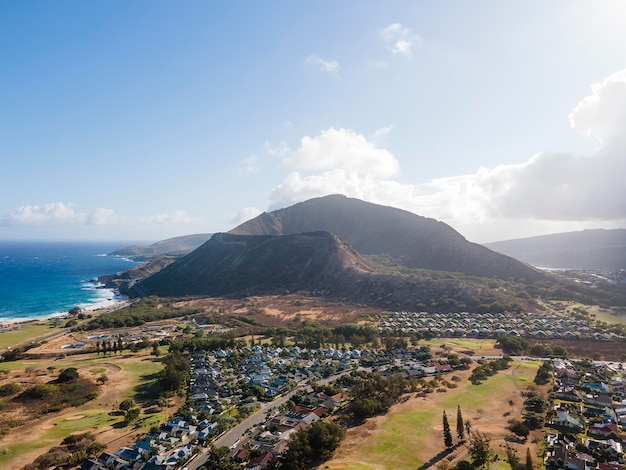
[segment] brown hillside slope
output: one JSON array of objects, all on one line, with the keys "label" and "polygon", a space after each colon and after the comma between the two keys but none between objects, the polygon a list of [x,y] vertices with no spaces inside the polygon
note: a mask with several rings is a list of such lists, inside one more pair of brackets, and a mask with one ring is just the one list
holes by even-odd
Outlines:
[{"label": "brown hillside slope", "polygon": [[421,268],[454,272],[483,277],[497,277],[501,279],[524,279],[532,281],[545,279],[545,274],[512,258],[495,252],[483,246],[470,242],[445,223],[419,216],[404,210],[370,203],[340,195],[333,195],[313,199],[282,209],[263,214],[238,226],[228,233],[246,235],[287,235],[322,230],[331,232],[347,242],[362,255],[386,254],[392,256],[398,263],[411,268]]}]

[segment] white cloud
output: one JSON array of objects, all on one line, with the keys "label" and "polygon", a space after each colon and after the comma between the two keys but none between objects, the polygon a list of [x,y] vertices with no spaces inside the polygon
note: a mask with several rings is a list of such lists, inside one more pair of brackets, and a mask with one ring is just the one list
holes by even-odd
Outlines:
[{"label": "white cloud", "polygon": [[305,65],[312,66],[316,68],[320,71],[324,73],[328,73],[334,76],[339,77],[340,64],[334,60],[325,60],[314,54],[310,54],[305,60]]},{"label": "white cloud", "polygon": [[398,55],[406,57],[412,56],[414,48],[423,45],[423,39],[418,35],[413,32],[410,28],[404,27],[399,23],[394,23],[387,26],[380,31],[380,36],[387,46],[387,49],[394,55]]},{"label": "white cloud", "polygon": [[[594,155],[584,157],[567,153],[541,152],[529,158],[526,162],[479,169],[473,174],[438,179],[424,184],[404,184],[392,179],[398,172],[398,163],[390,152],[375,145],[388,131],[384,128],[374,133],[369,140],[353,131],[344,129],[329,129],[314,137],[303,137],[299,149],[284,163],[294,171],[270,194],[271,208],[281,207],[314,197],[336,193],[406,209],[421,215],[445,221],[462,232],[465,227],[476,232],[478,224],[499,229],[507,227],[522,229],[529,220],[547,227],[557,225],[587,227],[594,224],[613,225],[626,221],[626,186],[623,181],[626,170],[626,69],[593,86],[591,95],[583,99],[570,115],[571,125],[581,133],[599,138],[603,144]],[[490,239],[484,232],[481,238]],[[499,237],[494,232],[493,241]]]},{"label": "white cloud", "polygon": [[98,208],[91,214],[88,219],[90,224],[97,225],[117,225],[121,223],[122,219],[116,214],[114,210],[106,208]]},{"label": "white cloud", "polygon": [[268,155],[281,158],[284,158],[292,152],[288,145],[285,141],[281,141],[276,145],[271,144],[270,142],[266,141],[265,144],[265,150]]},{"label": "white cloud", "polygon": [[581,100],[569,116],[571,126],[584,135],[596,137],[601,143],[605,143],[626,133],[626,68],[611,75],[601,82],[592,85],[592,94]]},{"label": "white cloud", "polygon": [[163,213],[151,216],[140,217],[140,221],[145,224],[156,224],[161,225],[165,224],[172,225],[178,225],[195,224],[201,222],[203,219],[199,217],[189,217],[185,210],[177,210],[172,213]]},{"label": "white cloud", "polygon": [[398,162],[388,150],[379,148],[373,143],[367,140],[364,136],[349,129],[337,129],[331,128],[321,132],[320,136],[312,137],[304,136],[300,142],[300,148],[288,158],[283,161],[287,167],[296,170],[325,170],[338,168],[349,172],[381,178],[386,178],[397,174],[399,167]]},{"label": "white cloud", "polygon": [[388,126],[376,129],[373,134],[371,134],[368,138],[372,143],[378,147],[383,145],[393,128],[393,125],[388,125]]},{"label": "white cloud", "polygon": [[231,219],[231,223],[237,226],[244,222],[256,217],[263,212],[259,209],[254,207],[246,207],[240,211]]},{"label": "white cloud", "polygon": [[79,226],[83,225],[104,226],[137,226],[170,224],[175,225],[196,224],[205,220],[199,217],[188,217],[185,210],[178,210],[171,213],[164,213],[139,217],[123,216],[116,213],[113,209],[105,208],[98,208],[89,214],[76,211],[74,203],[55,202],[42,205],[27,205],[19,207],[10,214],[4,216],[0,220],[4,226],[25,226],[29,225],[50,226],[62,224]]},{"label": "white cloud", "polygon": [[238,173],[243,174],[250,174],[258,172],[257,160],[257,156],[253,154],[248,157],[243,159],[238,169]]},{"label": "white cloud", "polygon": [[4,223],[8,225],[17,224],[65,223],[70,223],[74,222],[83,223],[86,219],[85,215],[76,212],[72,203],[55,202],[48,203],[42,206],[36,205],[27,205],[19,207],[9,215],[4,217]]}]

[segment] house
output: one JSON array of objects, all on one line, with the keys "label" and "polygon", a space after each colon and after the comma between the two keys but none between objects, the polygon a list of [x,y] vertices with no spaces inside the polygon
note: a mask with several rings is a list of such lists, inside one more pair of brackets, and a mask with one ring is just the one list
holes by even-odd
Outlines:
[{"label": "house", "polygon": [[556,418],[551,423],[556,426],[560,426],[572,429],[581,429],[585,427],[583,421],[571,415],[568,411],[564,410],[558,410]]},{"label": "house", "polygon": [[274,454],[270,452],[266,452],[266,453],[260,456],[254,458],[249,461],[245,468],[247,470],[261,470],[266,468],[275,458]]}]

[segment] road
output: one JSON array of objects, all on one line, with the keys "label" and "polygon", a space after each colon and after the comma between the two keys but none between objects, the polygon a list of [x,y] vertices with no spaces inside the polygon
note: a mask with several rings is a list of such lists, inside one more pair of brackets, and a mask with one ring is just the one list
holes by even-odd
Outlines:
[{"label": "road", "polygon": [[[279,407],[288,401],[294,393],[307,385],[305,384],[300,384],[295,389],[281,396],[270,402],[261,403],[261,408],[246,418],[236,426],[230,429],[214,440],[211,446],[216,448],[221,447],[227,447],[232,448],[237,445],[248,429],[253,427],[266,421],[267,414],[271,409]],[[207,448],[197,457],[187,465],[188,470],[196,470],[206,462],[207,458],[206,454],[210,448]]]},{"label": "road", "polygon": [[[267,414],[271,409],[278,408],[289,400],[293,394],[300,390],[311,391],[310,387],[307,382],[300,382],[296,388],[284,395],[279,396],[275,400],[261,404],[261,408],[249,416],[240,423],[227,431],[214,440],[210,447],[227,447],[234,448],[240,441],[245,434],[247,430],[266,421]],[[185,467],[189,470],[196,470],[204,464],[208,458],[206,454],[210,448],[205,449],[191,462]],[[351,372],[351,369],[318,381],[317,384],[324,385],[346,374]]]}]

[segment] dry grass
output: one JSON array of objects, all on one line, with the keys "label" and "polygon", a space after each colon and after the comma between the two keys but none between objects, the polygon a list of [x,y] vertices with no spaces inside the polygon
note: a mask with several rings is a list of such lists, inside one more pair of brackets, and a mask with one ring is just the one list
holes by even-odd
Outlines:
[{"label": "dry grass", "polygon": [[[521,417],[522,400],[516,382],[524,387],[531,381],[538,366],[516,363],[513,368],[500,373],[478,386],[471,385],[467,379],[469,371],[458,373],[462,380],[458,388],[441,393],[436,392],[422,397],[411,395],[407,401],[393,406],[386,415],[368,419],[365,424],[348,430],[347,436],[336,452],[334,458],[322,465],[319,469],[348,470],[387,470],[416,469],[444,450],[442,426],[442,413],[445,408],[454,435],[456,427],[456,407],[460,404],[464,420],[471,420],[472,428],[491,436],[492,450],[504,454],[501,447],[511,435],[505,428],[509,419]],[[530,440],[525,445],[513,444],[522,459],[525,454],[527,445],[535,456],[538,449]],[[453,463],[466,458],[466,449],[461,445],[450,455]]]}]

